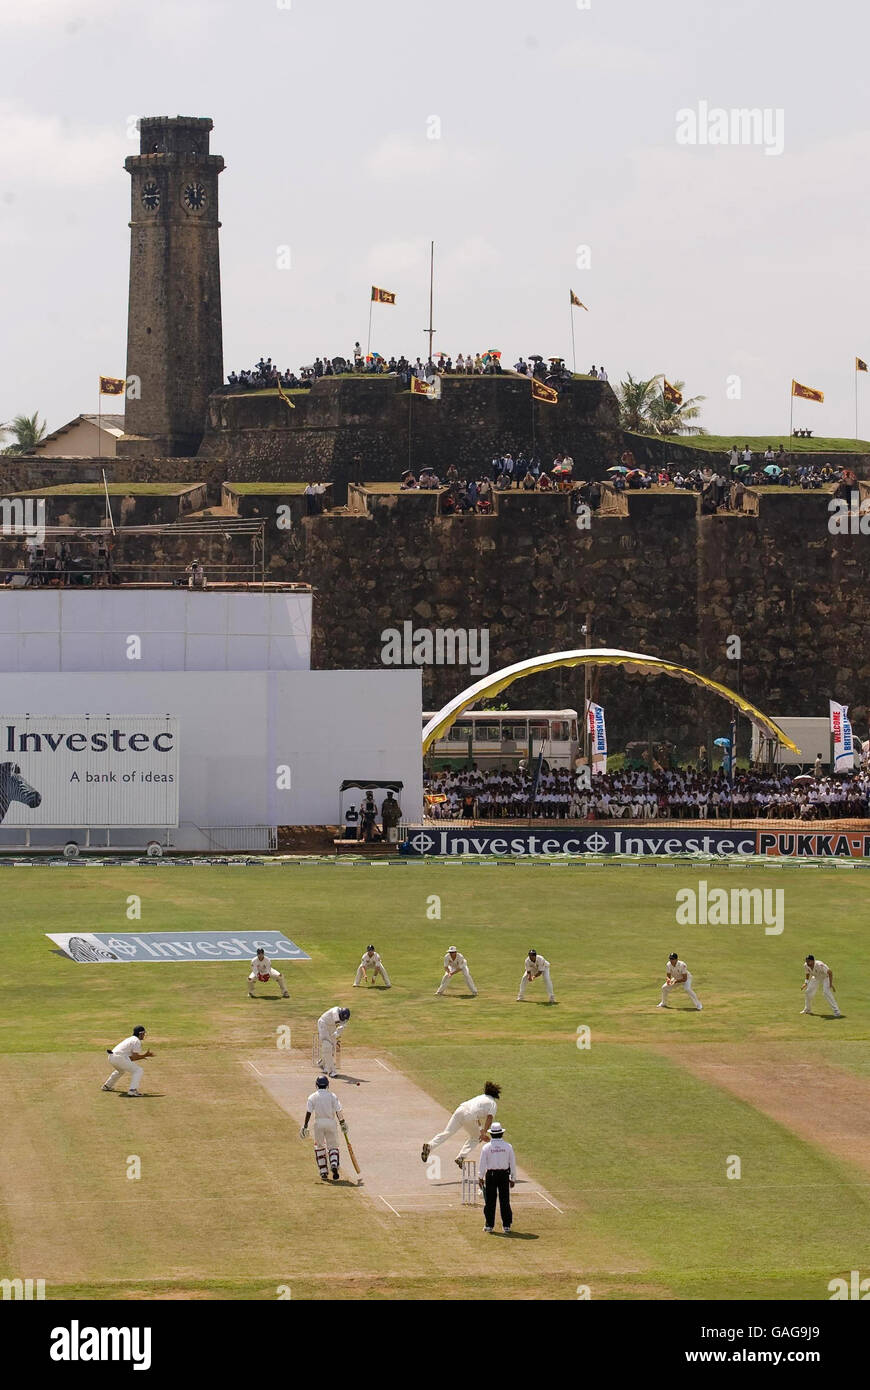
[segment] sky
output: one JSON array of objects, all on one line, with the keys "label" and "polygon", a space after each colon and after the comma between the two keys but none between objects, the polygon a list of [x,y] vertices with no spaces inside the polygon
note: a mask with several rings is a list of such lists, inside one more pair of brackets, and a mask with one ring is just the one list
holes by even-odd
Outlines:
[{"label": "sky", "polygon": [[[569,289],[589,308],[574,311],[577,368],[604,364],[611,382],[661,373],[706,399],[700,423],[717,435],[780,433],[788,429],[791,378],[826,392],[824,405],[796,400],[794,420],[821,435],[855,436],[855,355],[870,359],[870,276],[866,225],[870,202],[870,120],[866,100],[867,10],[838,0],[820,7],[805,0],[537,0],[442,0],[425,6],[384,0],[0,0],[0,282],[0,422],[37,409],[50,429],[97,407],[97,374],[124,375],[130,195],[123,159],[138,150],[138,115],[212,116],[211,150],[227,161],[219,183],[225,370],[251,366],[262,353],[291,368],[365,344],[372,283],[397,293],[396,305],[375,307],[372,347],[384,354],[426,354],[429,241],[435,239],[435,346],[453,355],[498,347],[507,363],[534,352],[571,358]],[[714,114],[744,109],[766,112],[767,125],[754,140]],[[870,436],[870,374],[859,378],[860,434]]]}]

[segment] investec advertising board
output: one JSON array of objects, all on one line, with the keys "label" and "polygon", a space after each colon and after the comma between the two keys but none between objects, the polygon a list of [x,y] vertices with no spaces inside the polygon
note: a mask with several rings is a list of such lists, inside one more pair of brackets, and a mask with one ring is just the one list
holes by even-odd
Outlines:
[{"label": "investec advertising board", "polygon": [[5,826],[36,827],[167,827],[178,826],[179,756],[178,720],[174,717],[94,715],[70,716],[0,715],[0,822]]},{"label": "investec advertising board", "polygon": [[664,856],[698,854],[800,858],[831,857],[870,858],[870,834],[857,832],[745,829],[702,830],[672,829],[651,830],[581,829],[544,829],[533,831],[480,827],[456,830],[410,827],[402,851],[412,855],[488,855],[504,857],[610,854],[640,856]]}]

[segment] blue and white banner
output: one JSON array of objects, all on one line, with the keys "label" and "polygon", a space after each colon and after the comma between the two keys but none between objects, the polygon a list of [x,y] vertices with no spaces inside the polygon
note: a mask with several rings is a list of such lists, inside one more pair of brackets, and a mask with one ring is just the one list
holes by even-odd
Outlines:
[{"label": "blue and white banner", "polygon": [[602,706],[590,701],[587,706],[587,716],[589,724],[591,758],[596,759],[603,758],[606,763],[607,753],[607,737],[604,710]]},{"label": "blue and white banner", "polygon": [[218,931],[199,932],[126,933],[118,935],[102,933],[45,933],[65,955],[79,963],[136,963],[232,960],[248,963],[260,945],[264,948],[265,954],[274,960],[306,960],[311,959],[303,950],[281,933],[269,932],[243,932],[234,934]]},{"label": "blue and white banner", "polygon": [[412,856],[442,856],[475,855],[500,857],[571,856],[605,855],[664,856],[708,854],[727,856],[837,857],[870,858],[870,833],[740,829],[616,829],[597,824],[593,827],[522,829],[514,827],[480,827],[458,828],[410,827],[400,852]]},{"label": "blue and white banner", "polygon": [[830,700],[830,719],[833,747],[834,772],[852,771],[854,767],[854,746],[851,723],[848,718],[848,707]]}]

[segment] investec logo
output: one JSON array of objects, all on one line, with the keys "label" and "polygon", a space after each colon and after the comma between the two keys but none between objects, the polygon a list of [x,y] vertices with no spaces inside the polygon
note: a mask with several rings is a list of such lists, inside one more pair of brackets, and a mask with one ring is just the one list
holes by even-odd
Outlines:
[{"label": "investec logo", "polygon": [[92,732],[57,732],[39,731],[30,729],[18,730],[15,724],[6,724],[5,729],[5,752],[24,754],[31,753],[56,752],[62,747],[70,752],[77,753],[89,749],[94,752],[144,752],[152,748],[159,753],[170,753],[174,745],[174,733],[163,729],[153,736],[142,731],[132,733],[118,728],[105,729]]},{"label": "investec logo", "polygon": [[44,542],[46,529],[45,522],[46,498],[0,498],[0,531],[5,536],[23,536],[34,539],[39,543]]},{"label": "investec logo", "polygon": [[415,628],[411,621],[404,621],[402,629],[392,628],[383,630],[380,635],[382,664],[388,666],[454,665],[467,666],[473,675],[486,675],[489,669],[489,629]]}]

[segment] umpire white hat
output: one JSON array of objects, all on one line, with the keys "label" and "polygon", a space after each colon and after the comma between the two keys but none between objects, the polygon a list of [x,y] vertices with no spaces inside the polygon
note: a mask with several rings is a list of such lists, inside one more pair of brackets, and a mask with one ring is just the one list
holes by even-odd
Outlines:
[{"label": "umpire white hat", "polygon": [[497,1121],[491,1125],[490,1134],[495,1137],[503,1135],[504,1131],[503,1126]]}]

